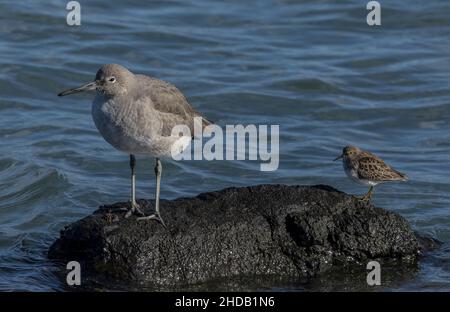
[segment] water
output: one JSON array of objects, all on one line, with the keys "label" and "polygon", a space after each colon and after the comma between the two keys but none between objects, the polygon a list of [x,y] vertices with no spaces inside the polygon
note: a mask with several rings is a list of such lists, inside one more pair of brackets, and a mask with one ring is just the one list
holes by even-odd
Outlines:
[{"label": "water", "polygon": [[[128,158],[105,143],[96,130],[90,115],[91,94],[60,98],[55,96],[61,90],[92,79],[98,67],[105,63],[120,63],[134,71],[152,75],[172,82],[184,92],[195,107],[220,124],[281,124],[280,167],[276,172],[259,172],[259,163],[241,161],[164,163],[162,198],[192,196],[204,191],[263,183],[312,184],[329,184],[347,192],[362,194],[367,190],[346,178],[340,164],[332,162],[344,145],[350,143],[377,153],[393,165],[410,176],[410,182],[379,186],[375,191],[374,203],[403,215],[418,232],[430,235],[444,242],[443,248],[428,255],[421,263],[419,273],[382,290],[450,290],[450,191],[450,53],[450,3],[446,1],[382,1],[382,27],[368,27],[365,21],[367,1],[210,1],[202,0],[152,1],[144,6],[140,1],[82,1],[82,27],[68,27],[65,22],[65,1],[21,1],[3,0],[0,4],[0,194],[0,290],[63,290],[54,272],[55,268],[46,258],[46,251],[63,226],[89,214],[101,204],[125,200],[129,195],[129,178]],[[138,158],[138,197],[153,197],[153,159]],[[276,286],[281,290],[305,288],[289,285]],[[323,289],[323,283],[319,282],[307,289]],[[335,289],[346,289],[350,286],[342,281]]]}]

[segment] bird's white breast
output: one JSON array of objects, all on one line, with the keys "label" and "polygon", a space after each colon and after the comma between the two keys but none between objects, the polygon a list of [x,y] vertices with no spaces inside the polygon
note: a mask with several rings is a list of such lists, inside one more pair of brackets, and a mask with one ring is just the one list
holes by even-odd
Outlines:
[{"label": "bird's white breast", "polygon": [[358,183],[361,184],[369,186],[374,186],[378,184],[379,183],[375,182],[368,180],[364,179],[360,179],[358,176],[357,170],[353,167],[349,165],[346,161],[343,161],[343,165],[345,172],[349,178]]}]

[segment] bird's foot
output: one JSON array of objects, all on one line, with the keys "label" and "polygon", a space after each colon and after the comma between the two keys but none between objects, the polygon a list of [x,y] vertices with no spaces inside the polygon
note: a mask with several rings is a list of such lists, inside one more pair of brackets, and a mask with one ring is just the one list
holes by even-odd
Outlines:
[{"label": "bird's foot", "polygon": [[163,225],[164,228],[167,228],[163,220],[159,214],[153,214],[151,215],[142,217],[138,217],[137,219],[138,221],[151,220],[155,220],[159,222]]},{"label": "bird's foot", "polygon": [[145,216],[145,215],[142,211],[139,206],[136,202],[132,202],[131,204],[131,208],[129,209],[128,210],[125,216],[125,218],[129,218],[132,215],[136,214],[141,216]]}]

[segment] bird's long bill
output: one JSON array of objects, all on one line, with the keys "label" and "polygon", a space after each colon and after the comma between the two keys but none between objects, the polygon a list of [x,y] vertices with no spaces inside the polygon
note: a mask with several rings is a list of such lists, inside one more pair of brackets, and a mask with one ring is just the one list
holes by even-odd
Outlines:
[{"label": "bird's long bill", "polygon": [[335,161],[340,159],[344,156],[343,155],[342,153],[341,155],[334,159],[333,161]]},{"label": "bird's long bill", "polygon": [[97,86],[97,82],[95,81],[91,82],[90,82],[76,88],[65,90],[59,93],[58,96],[63,96],[81,92],[92,90],[95,90]]}]

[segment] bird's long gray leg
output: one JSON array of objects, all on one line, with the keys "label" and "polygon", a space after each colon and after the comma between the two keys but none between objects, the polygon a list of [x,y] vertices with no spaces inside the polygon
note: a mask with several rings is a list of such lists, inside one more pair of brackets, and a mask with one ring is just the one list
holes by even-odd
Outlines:
[{"label": "bird's long gray leg", "polygon": [[136,212],[142,215],[144,215],[142,211],[140,210],[138,205],[136,201],[136,195],[135,197],[136,192],[136,188],[135,167],[136,162],[134,154],[130,154],[130,159],[131,179],[131,198],[130,202],[131,204],[131,208],[127,213],[125,216],[126,219]]},{"label": "bird's long gray leg", "polygon": [[161,162],[158,157],[157,159],[156,157],[156,164],[154,170],[155,168],[156,181],[155,202],[155,213],[149,216],[143,217],[138,218],[138,220],[149,220],[153,219],[159,221],[165,228],[166,226],[160,214],[160,208],[159,204],[160,194],[160,186],[162,170],[162,166]]}]

